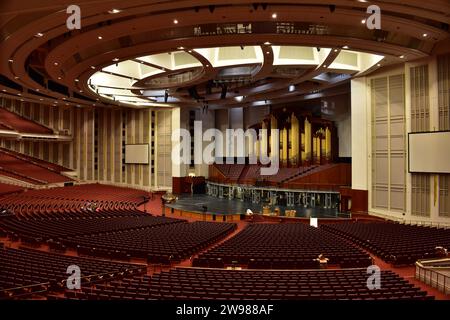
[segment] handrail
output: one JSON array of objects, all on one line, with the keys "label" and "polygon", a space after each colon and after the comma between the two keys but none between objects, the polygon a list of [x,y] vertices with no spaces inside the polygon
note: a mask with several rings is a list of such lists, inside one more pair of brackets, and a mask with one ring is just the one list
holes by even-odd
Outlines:
[{"label": "handrail", "polygon": [[442,270],[450,270],[450,266],[448,267],[438,267],[428,266],[424,265],[424,262],[429,262],[448,261],[450,265],[450,258],[446,258],[444,259],[424,260],[420,260],[416,262],[416,269],[415,278],[420,281],[424,282],[432,287],[437,289],[447,295],[450,295],[450,276],[437,271]]}]

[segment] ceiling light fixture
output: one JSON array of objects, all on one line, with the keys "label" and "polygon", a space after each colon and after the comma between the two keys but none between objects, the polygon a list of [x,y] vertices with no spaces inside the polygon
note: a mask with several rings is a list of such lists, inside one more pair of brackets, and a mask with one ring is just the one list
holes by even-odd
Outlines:
[{"label": "ceiling light fixture", "polygon": [[108,13],[111,14],[116,14],[121,12],[123,10],[115,9],[111,9],[113,10],[109,10]]},{"label": "ceiling light fixture", "polygon": [[428,37],[428,35],[429,34],[425,33],[421,36],[426,37]]},{"label": "ceiling light fixture", "polygon": [[104,38],[102,36],[98,36],[98,39],[101,40]]},{"label": "ceiling light fixture", "polygon": [[362,24],[366,24],[366,20],[364,19],[362,20],[361,21]]},{"label": "ceiling light fixture", "polygon": [[54,65],[57,66],[58,66],[58,62],[54,62]]},{"label": "ceiling light fixture", "polygon": [[13,59],[11,59],[7,60],[11,63],[13,62]]},{"label": "ceiling light fixture", "polygon": [[173,22],[174,24],[178,24],[178,20],[176,19],[174,19]]},{"label": "ceiling light fixture", "polygon": [[35,37],[39,38],[44,36],[44,34],[40,32],[39,32],[35,34]]},{"label": "ceiling light fixture", "polygon": [[266,42],[263,44],[267,46],[271,45],[271,43],[267,41],[268,42]]},{"label": "ceiling light fixture", "polygon": [[403,55],[399,56],[400,59],[404,59],[405,57],[406,56]]},{"label": "ceiling light fixture", "polygon": [[349,46],[345,45],[344,47],[343,45],[343,49],[349,49]]},{"label": "ceiling light fixture", "polygon": [[92,69],[96,69],[96,67],[94,66],[89,67]]},{"label": "ceiling light fixture", "polygon": [[277,17],[277,13],[273,13],[272,15],[272,19],[276,19]]},{"label": "ceiling light fixture", "polygon": [[76,79],[73,81],[78,82],[79,82],[79,79]]},{"label": "ceiling light fixture", "polygon": [[289,92],[291,92],[295,91],[295,85],[290,85],[289,88]]},{"label": "ceiling light fixture", "polygon": [[117,62],[119,61],[119,58],[116,58],[112,59],[112,61]]}]

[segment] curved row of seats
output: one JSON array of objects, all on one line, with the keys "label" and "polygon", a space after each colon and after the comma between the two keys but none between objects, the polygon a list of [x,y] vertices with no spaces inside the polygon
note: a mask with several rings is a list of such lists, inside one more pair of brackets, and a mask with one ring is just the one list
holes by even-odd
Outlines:
[{"label": "curved row of seats", "polygon": [[58,183],[69,182],[73,180],[68,177],[63,175],[49,167],[44,167],[41,163],[31,162],[27,159],[23,158],[11,153],[4,149],[0,149],[0,167],[7,171],[12,171],[30,178],[47,183]]},{"label": "curved row of seats", "polygon": [[129,275],[138,274],[142,274],[146,272],[146,265],[141,265],[120,263],[76,257],[71,257],[27,249],[22,249],[0,248],[0,265],[2,266],[0,270],[0,299],[10,299],[17,296],[27,296],[35,294],[45,294],[49,290],[64,290],[66,286],[66,282],[68,277],[67,270],[69,266],[79,266],[81,273],[81,282],[82,286],[87,286],[98,281],[105,281],[109,279],[116,279]]},{"label": "curved row of seats", "polygon": [[79,254],[93,256],[97,256],[111,257],[116,251],[128,253],[131,257],[145,259],[150,263],[167,265],[173,263],[179,262],[190,257],[196,253],[223,238],[235,230],[236,225],[231,223],[201,222],[195,222],[191,223],[183,223],[167,224],[154,228],[144,228],[133,230],[125,230],[95,235],[89,235],[68,237],[60,241],[67,247],[76,247]]},{"label": "curved row of seats", "polygon": [[[54,188],[39,190],[29,190],[18,195],[14,195],[6,196],[0,200],[0,208],[7,209],[13,212],[21,219],[59,219],[79,217],[84,217],[94,214],[102,214],[105,216],[130,216],[137,215],[137,207],[145,201],[148,193],[144,191],[97,184],[88,184],[69,187]],[[90,203],[95,205],[95,212],[90,212],[88,207]]]},{"label": "curved row of seats", "polygon": [[89,235],[134,229],[151,228],[167,224],[184,222],[184,220],[162,217],[155,217],[141,214],[139,216],[135,216],[104,218],[99,217],[95,218],[55,220],[20,220],[13,216],[0,218],[0,230],[3,230],[3,234],[8,236],[12,239],[19,239],[23,242],[34,244],[50,241],[55,245],[62,239],[72,236],[89,234]]},{"label": "curved row of seats", "polygon": [[325,225],[321,228],[327,230],[358,244],[379,256],[386,261],[396,265],[401,265],[414,264],[417,260],[437,257],[435,247],[440,246],[446,248],[450,248],[450,229],[441,229],[433,227],[406,225],[388,222],[373,222],[369,223],[355,222],[347,222]]},{"label": "curved row of seats", "polygon": [[369,255],[360,249],[330,233],[302,223],[291,223],[289,224],[252,224],[234,237],[202,254],[194,260],[194,266],[203,267],[221,267],[233,264],[246,265],[250,268],[265,269],[316,268],[320,266],[315,259],[321,254],[329,259],[329,264],[345,267],[368,267],[372,261]]},{"label": "curved row of seats", "polygon": [[177,268],[151,276],[137,276],[111,281],[106,284],[100,284],[78,291],[66,291],[65,298],[69,299],[94,300],[137,300],[158,299],[165,300],[232,300],[253,299],[276,300],[418,300],[434,299],[423,291],[391,271],[381,271],[381,287],[372,291],[367,284],[367,274],[366,269],[289,271],[257,270],[230,270],[187,268]]}]

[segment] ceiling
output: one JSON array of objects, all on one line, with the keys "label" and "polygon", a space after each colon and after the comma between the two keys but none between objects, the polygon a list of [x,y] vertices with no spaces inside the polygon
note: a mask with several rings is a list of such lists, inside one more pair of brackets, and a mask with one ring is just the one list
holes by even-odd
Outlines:
[{"label": "ceiling", "polygon": [[[65,11],[72,1],[29,0],[25,2],[7,0],[0,3],[0,95],[31,102],[45,103],[57,106],[100,107],[165,108],[174,106],[220,108],[290,103],[326,94],[354,77],[369,74],[381,68],[426,57],[449,50],[450,3],[446,0],[430,0],[426,2],[413,0],[379,1],[353,0],[318,1],[296,0],[273,1],[257,3],[243,0],[211,1],[136,1],[78,0],[81,11],[81,29],[70,31],[65,24],[69,14]],[[367,6],[377,4],[381,9],[382,30],[369,30],[364,22],[368,17]]]}]

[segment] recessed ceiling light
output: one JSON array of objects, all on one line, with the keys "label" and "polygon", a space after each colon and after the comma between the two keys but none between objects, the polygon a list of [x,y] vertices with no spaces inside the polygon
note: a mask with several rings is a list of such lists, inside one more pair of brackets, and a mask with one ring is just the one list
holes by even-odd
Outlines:
[{"label": "recessed ceiling light", "polygon": [[268,52],[267,50],[266,54],[270,54],[269,50]]},{"label": "recessed ceiling light", "polygon": [[111,9],[113,10],[109,10],[108,13],[111,14],[116,14],[121,12],[123,10],[115,9]]},{"label": "recessed ceiling light", "polygon": [[357,0],[358,2],[365,3],[369,1],[366,0]]},{"label": "recessed ceiling light", "polygon": [[13,62],[13,59],[11,59],[7,60],[11,63]]},{"label": "recessed ceiling light", "polygon": [[264,45],[271,45],[271,43],[267,41],[267,42],[264,43]]},{"label": "recessed ceiling light", "polygon": [[273,13],[272,16],[273,19],[276,19],[277,17],[277,13]]},{"label": "recessed ceiling light", "polygon": [[42,101],[45,99],[41,98],[38,100]]},{"label": "recessed ceiling light", "polygon": [[13,77],[16,79],[21,79],[17,76]]},{"label": "recessed ceiling light", "polygon": [[39,37],[37,38],[43,37],[44,34],[40,32],[39,32],[35,34],[35,37]]},{"label": "recessed ceiling light", "polygon": [[349,46],[345,45],[347,46],[343,46],[343,49],[349,49]]},{"label": "recessed ceiling light", "polygon": [[58,104],[58,101],[54,101],[54,104]]},{"label": "recessed ceiling light", "polygon": [[405,57],[406,56],[403,55],[399,56],[400,59],[404,59]]},{"label": "recessed ceiling light", "polygon": [[245,98],[242,96],[236,96],[235,99],[236,101],[240,102]]},{"label": "recessed ceiling light", "polygon": [[174,19],[173,22],[174,24],[178,24],[178,20],[176,19]]},{"label": "recessed ceiling light", "polygon": [[102,36],[98,36],[98,39],[101,40],[104,38]]},{"label": "recessed ceiling light", "polygon": [[380,67],[381,67],[381,64],[378,63],[377,66]]},{"label": "recessed ceiling light", "polygon": [[64,104],[67,106],[70,104],[66,103]]},{"label": "recessed ceiling light", "polygon": [[56,79],[60,80],[63,78],[59,77]]},{"label": "recessed ceiling light", "polygon": [[54,62],[54,65],[57,66],[58,66],[59,63],[58,62]]},{"label": "recessed ceiling light", "polygon": [[176,49],[180,50],[182,50],[186,49],[182,46],[181,46]]},{"label": "recessed ceiling light", "polygon": [[322,66],[325,68],[328,66],[325,64]]},{"label": "recessed ceiling light", "polygon": [[429,34],[425,33],[421,36],[426,37],[428,37],[428,35]]},{"label": "recessed ceiling light", "polygon": [[78,82],[79,82],[79,79],[76,79],[73,81]]},{"label": "recessed ceiling light", "polygon": [[21,96],[21,93],[16,94],[19,96]]},{"label": "recessed ceiling light", "polygon": [[119,61],[119,58],[116,58],[112,59],[112,61],[117,62]]},{"label": "recessed ceiling light", "polygon": [[96,67],[94,66],[89,67],[92,69],[96,69]]},{"label": "recessed ceiling light", "polygon": [[334,49],[334,52],[338,52],[338,49]]},{"label": "recessed ceiling light", "polygon": [[24,100],[25,99],[21,99],[19,100],[23,102]]},{"label": "recessed ceiling light", "polygon": [[209,64],[207,64],[206,67],[209,67]]},{"label": "recessed ceiling light", "polygon": [[188,50],[189,54],[190,53],[194,52],[192,50]]},{"label": "recessed ceiling light", "polygon": [[366,20],[364,19],[362,20],[361,21],[362,24],[366,24]]},{"label": "recessed ceiling light", "polygon": [[291,92],[295,91],[295,85],[290,85],[289,88],[289,92]]},{"label": "recessed ceiling light", "polygon": [[66,100],[65,96],[64,98],[63,96],[62,100]]},{"label": "recessed ceiling light", "polygon": [[41,90],[38,88],[35,90],[39,92]]},{"label": "recessed ceiling light", "polygon": [[8,91],[6,89],[2,89],[3,93],[4,92]]},{"label": "recessed ceiling light", "polygon": [[79,90],[80,93],[83,93],[83,90]]}]

